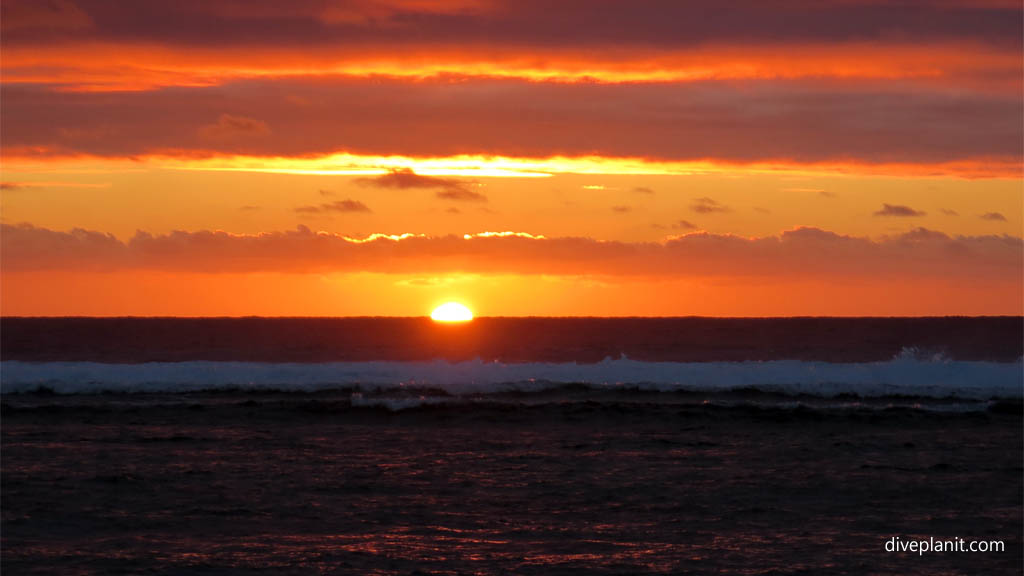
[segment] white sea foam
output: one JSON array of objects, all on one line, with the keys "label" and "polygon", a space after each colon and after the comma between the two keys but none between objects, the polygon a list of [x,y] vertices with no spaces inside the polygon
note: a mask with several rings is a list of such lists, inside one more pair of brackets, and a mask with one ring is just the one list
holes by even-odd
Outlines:
[{"label": "white sea foam", "polygon": [[795,361],[674,363],[611,359],[592,364],[562,363],[505,363],[474,361],[290,363],[224,362],[198,361],[162,363],[120,364],[85,362],[0,362],[0,393],[26,392],[44,386],[58,393],[137,392],[176,392],[236,388],[249,390],[270,389],[309,391],[352,386],[363,390],[433,388],[455,395],[519,391],[538,391],[568,383],[582,383],[597,388],[636,387],[649,390],[724,391],[747,388],[831,398],[845,393],[865,397],[900,395],[940,398],[1020,398],[1024,393],[1024,373],[1021,361],[1009,363],[933,360],[899,357],[887,362],[859,363],[836,363]]}]

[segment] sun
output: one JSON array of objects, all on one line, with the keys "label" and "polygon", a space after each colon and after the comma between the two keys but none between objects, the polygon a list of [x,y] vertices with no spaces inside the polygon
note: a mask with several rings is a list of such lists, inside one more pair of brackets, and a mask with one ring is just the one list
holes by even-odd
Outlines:
[{"label": "sun", "polygon": [[445,322],[465,322],[473,319],[473,315],[469,308],[457,302],[449,302],[439,306],[432,311],[431,317],[434,321]]}]

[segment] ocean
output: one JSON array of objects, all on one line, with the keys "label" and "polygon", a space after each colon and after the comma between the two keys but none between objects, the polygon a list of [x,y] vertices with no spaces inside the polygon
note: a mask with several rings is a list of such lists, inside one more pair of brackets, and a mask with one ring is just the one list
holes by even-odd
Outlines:
[{"label": "ocean", "polygon": [[[305,574],[706,574],[1018,574],[1022,572],[1024,509],[1024,318],[802,318],[778,319],[643,318],[478,318],[467,324],[439,324],[423,318],[0,318],[0,395],[2,399],[2,568],[10,573]],[[1000,551],[972,552],[886,550],[896,540],[1000,543]]]}]

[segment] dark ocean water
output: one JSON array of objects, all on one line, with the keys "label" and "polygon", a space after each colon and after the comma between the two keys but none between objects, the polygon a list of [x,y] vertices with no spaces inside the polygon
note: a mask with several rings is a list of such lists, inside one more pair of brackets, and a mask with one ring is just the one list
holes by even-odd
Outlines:
[{"label": "dark ocean water", "polygon": [[[134,574],[334,573],[345,574],[720,574],[1020,574],[1024,549],[1023,320],[1018,318],[714,320],[702,319],[478,319],[467,325],[437,325],[423,319],[5,319],[0,319],[2,569],[5,573]],[[1002,542],[1003,552],[886,552],[886,542],[892,538]]]},{"label": "dark ocean water", "polygon": [[776,319],[656,318],[478,318],[467,324],[441,324],[422,318],[0,318],[0,346],[5,360],[131,362],[202,360],[221,361],[305,362],[470,360],[476,358],[506,362],[595,362],[624,355],[637,360],[686,362],[784,360],[863,362],[890,360],[907,349],[958,360],[1018,361],[1024,349],[1024,321],[1021,317],[949,318],[798,318]]}]

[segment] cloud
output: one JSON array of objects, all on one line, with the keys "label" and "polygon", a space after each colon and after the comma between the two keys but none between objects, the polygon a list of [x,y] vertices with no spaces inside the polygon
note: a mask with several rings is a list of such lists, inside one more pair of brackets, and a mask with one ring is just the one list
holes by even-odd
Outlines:
[{"label": "cloud", "polygon": [[[338,152],[368,155],[430,157],[469,154],[535,158],[593,156],[671,161],[778,162],[781,157],[787,165],[814,163],[926,165],[961,162],[965,171],[1019,170],[1024,116],[1017,95],[957,94],[906,89],[903,84],[867,89],[777,79],[743,84],[720,82],[602,84],[591,82],[568,83],[471,78],[456,82],[433,80],[367,79],[344,77],[314,81],[302,78],[240,81],[217,87],[199,86],[147,92],[79,93],[4,82],[2,135],[6,155],[87,155],[122,158],[158,154],[201,157],[221,154],[262,156],[307,157]],[[407,170],[377,178],[381,186],[409,187],[442,184],[414,178]],[[227,107],[237,114],[207,127],[208,138],[183,127],[205,124]],[[312,103],[304,108],[280,105],[288,94],[300,94]],[[273,128],[273,137],[258,137],[260,122]],[[522,115],[524,105],[537,113]]]},{"label": "cloud", "polygon": [[721,204],[712,198],[706,197],[696,198],[691,204],[690,209],[695,212],[701,214],[722,213],[732,212],[730,208]]},{"label": "cloud", "polygon": [[959,216],[959,215],[956,211],[949,209],[943,208],[939,211],[943,214],[949,216]]},{"label": "cloud", "polygon": [[318,192],[320,196],[328,197],[332,197],[335,196],[335,192],[328,190],[324,189],[320,189]]},{"label": "cloud", "polygon": [[902,205],[893,205],[884,203],[882,209],[872,213],[876,216],[891,217],[917,217],[926,215],[925,212],[915,210],[909,207]]},{"label": "cloud", "polygon": [[460,188],[462,185],[460,181],[452,179],[420,175],[415,173],[412,169],[400,168],[379,176],[358,178],[354,180],[358,185],[386,188],[404,189],[427,188]]},{"label": "cloud", "polygon": [[651,195],[655,194],[654,190],[648,187],[635,187],[631,190],[635,193]]},{"label": "cloud", "polygon": [[266,122],[251,118],[226,114],[221,114],[216,123],[200,127],[200,134],[203,138],[213,140],[221,140],[252,137],[269,135],[271,131]]},{"label": "cloud", "polygon": [[256,205],[244,205],[239,207],[239,211],[244,212],[248,212],[257,211],[261,210],[261,207]]},{"label": "cloud", "polygon": [[28,31],[34,33],[51,33],[63,35],[69,32],[79,32],[87,30],[93,27],[93,23],[89,15],[69,0],[50,0],[46,2],[41,2],[30,0],[9,0],[3,4],[0,25],[5,35],[15,32]]},{"label": "cloud", "polygon": [[372,212],[370,208],[360,201],[349,199],[314,205],[301,206],[294,209],[298,213],[308,214],[331,213],[367,213]]},{"label": "cloud", "polygon": [[302,273],[363,272],[436,275],[446,273],[636,276],[655,277],[730,278],[737,281],[767,278],[845,281],[854,278],[893,280],[910,277],[975,283],[979,279],[1020,283],[1024,266],[1024,240],[1009,236],[951,236],[924,228],[875,240],[838,234],[815,228],[796,228],[776,235],[752,238],[703,232],[685,234],[660,242],[621,242],[579,238],[545,238],[517,232],[435,236],[408,234],[352,238],[299,227],[295,230],[247,235],[216,231],[174,232],[158,235],[138,231],[128,242],[98,232],[79,229],[63,232],[33,226],[0,224],[0,248],[5,256],[0,265],[4,273],[32,270],[159,270],[207,273],[260,272]]},{"label": "cloud", "polygon": [[483,202],[487,202],[487,197],[480,193],[463,188],[449,188],[451,189],[440,190],[435,193],[435,196],[441,199],[448,200],[460,201]]},{"label": "cloud", "polygon": [[408,168],[401,168],[392,170],[381,176],[356,178],[355,182],[362,186],[398,189],[437,189],[435,196],[440,199],[445,200],[475,202],[487,202],[487,197],[483,194],[469,189],[470,185],[476,184],[476,181],[467,181],[451,178],[421,175]]},{"label": "cloud", "polygon": [[998,212],[989,212],[978,216],[982,219],[992,221],[1007,221],[1006,217],[1002,214]]},{"label": "cloud", "polygon": [[2,182],[0,185],[0,190],[11,190],[23,188],[24,184],[16,182]]},{"label": "cloud", "polygon": [[442,189],[448,191],[467,191],[466,186],[474,183],[451,178],[429,176],[417,174],[411,168],[398,168],[390,171],[383,175],[372,177],[364,177],[355,179],[356,183],[363,186],[398,189]]},{"label": "cloud", "polygon": [[618,205],[610,207],[612,211],[619,214],[624,214],[628,213],[632,211],[632,207],[624,205]]},{"label": "cloud", "polygon": [[824,198],[833,199],[837,198],[839,196],[834,192],[833,192],[825,190],[820,190],[819,192],[818,190],[818,195]]},{"label": "cloud", "polygon": [[[304,47],[311,50],[341,38],[361,50],[393,46],[420,49],[429,46],[484,46],[492,50],[509,45],[527,47],[548,44],[561,48],[580,47],[598,55],[612,48],[694,48],[708,44],[793,43],[799,48],[813,42],[842,43],[885,40],[897,30],[912,46],[944,39],[1012,47],[1019,46],[1020,4],[1004,1],[906,1],[895,4],[873,0],[822,0],[809,11],[805,2],[766,3],[755,0],[737,0],[725,6],[713,0],[650,0],[635,4],[608,2],[595,9],[592,0],[562,0],[555,11],[543,0],[349,0],[342,2],[295,0],[286,3],[227,0],[182,0],[141,5],[88,0],[43,2],[28,0],[4,1],[4,32],[26,30],[12,39],[30,44],[33,31],[41,42],[74,40],[123,44],[140,39],[146,43],[209,50],[221,47],[236,50],[258,44],[269,49]],[[172,25],[188,20],[188,27]]]},{"label": "cloud", "polygon": [[686,220],[679,220],[671,226],[676,229],[690,230],[694,230],[698,228],[696,225]]},{"label": "cloud", "polygon": [[764,214],[771,214],[771,210],[768,209],[764,207],[756,206],[752,209],[756,212]]},{"label": "cloud", "polygon": [[450,207],[445,210],[446,213],[453,214],[461,214],[461,210],[455,207]]}]

